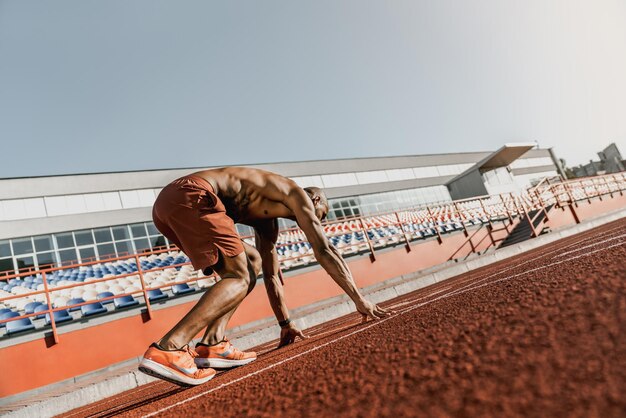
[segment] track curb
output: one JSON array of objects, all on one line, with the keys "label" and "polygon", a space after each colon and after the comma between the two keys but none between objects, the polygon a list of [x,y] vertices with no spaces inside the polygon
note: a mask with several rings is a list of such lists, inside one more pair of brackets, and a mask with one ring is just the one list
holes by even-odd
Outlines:
[{"label": "track curb", "polygon": [[[550,243],[626,217],[626,207],[583,222],[579,224],[559,228],[548,234],[502,249],[471,257],[461,262],[450,261],[434,267],[391,279],[362,289],[367,298],[376,303],[386,301],[473,270],[501,261]],[[136,358],[105,370],[75,378],[76,385],[83,381],[85,385],[41,401],[42,396],[30,398],[17,398],[13,405],[18,408],[3,415],[7,417],[50,417],[141,386],[156,380],[139,372],[136,368],[140,358]],[[342,295],[291,311],[296,323],[302,329],[309,328],[356,311],[346,295]],[[279,334],[279,328],[273,319],[270,318],[232,329],[228,332],[236,336],[232,341],[241,348],[250,348],[276,339]],[[90,381],[98,376],[102,379],[96,382]]]}]

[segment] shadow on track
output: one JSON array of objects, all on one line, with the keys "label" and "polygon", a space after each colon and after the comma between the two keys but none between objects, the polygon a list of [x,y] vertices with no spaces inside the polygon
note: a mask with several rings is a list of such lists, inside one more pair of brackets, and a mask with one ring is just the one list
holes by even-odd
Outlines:
[{"label": "shadow on track", "polygon": [[92,414],[80,415],[78,416],[105,418],[115,416],[136,409],[154,402],[174,395],[189,389],[184,387],[175,387],[167,391],[157,394],[151,395],[139,401],[131,401],[114,407],[105,411],[99,411]]}]

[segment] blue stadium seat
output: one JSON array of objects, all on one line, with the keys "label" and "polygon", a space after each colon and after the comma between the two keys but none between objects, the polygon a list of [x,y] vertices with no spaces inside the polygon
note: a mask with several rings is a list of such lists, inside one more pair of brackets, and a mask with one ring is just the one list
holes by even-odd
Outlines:
[{"label": "blue stadium seat", "polygon": [[[42,311],[46,311],[48,308],[46,304],[43,304],[36,307],[35,308],[33,313],[41,312]],[[38,315],[34,318],[39,319],[44,318],[45,315],[43,314],[39,314],[41,315]]]},{"label": "blue stadium seat", "polygon": [[[107,292],[102,292],[97,295],[97,299],[101,299],[114,296],[115,295],[111,292],[105,291]],[[109,299],[101,302],[102,304],[106,304],[113,303],[113,299]]]},{"label": "blue stadium seat", "polygon": [[7,334],[10,334],[24,331],[31,330],[35,328],[30,319],[28,318],[22,318],[17,320],[6,323],[6,330]]},{"label": "blue stadium seat", "polygon": [[169,297],[160,290],[161,289],[156,289],[152,290],[148,290],[147,292],[148,298],[150,302],[156,301],[168,298]]},{"label": "blue stadium seat", "polygon": [[[67,306],[74,305],[82,303],[83,303],[86,301],[82,298],[72,298],[67,302]],[[69,310],[70,312],[82,310],[80,306],[70,307]]]},{"label": "blue stadium seat", "polygon": [[[2,314],[0,314],[0,320],[8,319],[11,318],[15,317],[20,316],[18,312],[10,311]],[[0,327],[5,327],[8,323],[4,322],[6,323],[0,323]]]},{"label": "blue stadium seat", "polygon": [[[60,323],[69,321],[73,320],[73,318],[69,313],[67,310],[62,310],[60,311],[55,311],[53,312],[55,321],[55,323]],[[45,316],[45,324],[48,325],[51,323],[50,316],[51,315],[47,314]]]},{"label": "blue stadium seat", "polygon": [[9,308],[1,308],[0,311],[0,315],[4,314],[5,313],[13,311]]},{"label": "blue stadium seat", "polygon": [[89,316],[96,315],[102,313],[106,313],[107,309],[99,302],[95,302],[90,304],[81,306],[81,311],[83,316]]},{"label": "blue stadium seat", "polygon": [[195,291],[195,289],[191,288],[191,287],[184,283],[182,284],[176,284],[172,287],[172,291],[175,295],[179,295],[196,292]]},{"label": "blue stadium seat", "polygon": [[125,296],[122,296],[114,299],[114,305],[116,309],[120,309],[138,305],[140,303],[139,302],[129,295]]},{"label": "blue stadium seat", "polygon": [[39,302],[32,302],[25,305],[24,310],[26,314],[31,314],[35,312],[35,309],[37,306],[44,305],[43,303]]}]

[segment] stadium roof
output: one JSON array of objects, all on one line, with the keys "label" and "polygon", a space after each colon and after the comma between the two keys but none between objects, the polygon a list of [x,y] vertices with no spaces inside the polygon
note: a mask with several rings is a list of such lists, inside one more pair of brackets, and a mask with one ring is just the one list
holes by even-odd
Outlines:
[{"label": "stadium roof", "polygon": [[491,170],[509,165],[528,151],[537,145],[534,143],[524,142],[526,143],[507,143],[497,150],[485,157],[474,165],[447,182],[449,184],[473,171],[478,170],[482,172]]}]

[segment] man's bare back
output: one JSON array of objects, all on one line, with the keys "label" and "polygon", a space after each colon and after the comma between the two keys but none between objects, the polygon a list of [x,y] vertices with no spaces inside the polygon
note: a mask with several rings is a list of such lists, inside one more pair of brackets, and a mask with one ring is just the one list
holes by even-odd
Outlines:
[{"label": "man's bare back", "polygon": [[298,186],[292,180],[274,173],[257,169],[241,167],[228,167],[217,169],[205,170],[192,174],[206,179],[214,188],[216,193],[222,201],[227,210],[227,214],[236,222],[256,227],[262,220],[281,218],[295,219],[294,211],[288,206],[287,199],[289,195]]}]

